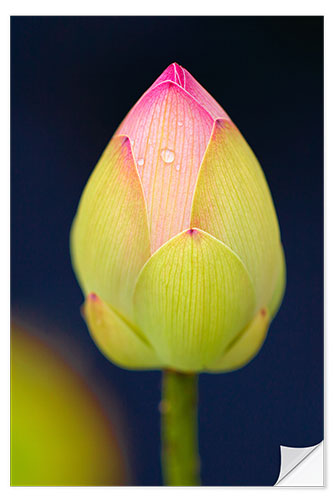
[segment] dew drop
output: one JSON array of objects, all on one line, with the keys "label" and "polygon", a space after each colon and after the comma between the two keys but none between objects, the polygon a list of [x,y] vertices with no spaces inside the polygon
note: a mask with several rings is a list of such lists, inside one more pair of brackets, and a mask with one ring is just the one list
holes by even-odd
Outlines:
[{"label": "dew drop", "polygon": [[135,142],[134,140],[130,140],[132,147],[134,146]]},{"label": "dew drop", "polygon": [[180,164],[176,165],[176,167],[175,167],[178,172],[180,169],[180,165],[178,165]]},{"label": "dew drop", "polygon": [[163,161],[167,163],[172,163],[174,160],[175,156],[174,152],[168,149],[165,149],[161,151],[161,156]]},{"label": "dew drop", "polygon": [[143,166],[144,162],[144,159],[143,158],[139,158],[137,162],[139,166]]},{"label": "dew drop", "polygon": [[183,126],[183,122],[182,121],[178,121],[178,125],[179,127]]}]

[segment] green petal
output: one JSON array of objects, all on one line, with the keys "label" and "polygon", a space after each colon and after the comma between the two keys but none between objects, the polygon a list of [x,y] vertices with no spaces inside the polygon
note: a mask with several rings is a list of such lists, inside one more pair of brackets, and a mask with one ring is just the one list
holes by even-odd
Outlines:
[{"label": "green petal", "polygon": [[250,362],[259,351],[262,346],[266,336],[271,319],[267,308],[262,308],[257,314],[248,326],[244,330],[228,347],[220,359],[212,364],[207,371],[216,372],[226,372],[238,369]]},{"label": "green petal", "polygon": [[277,313],[281,304],[284,295],[286,284],[286,271],[285,258],[283,248],[281,244],[280,257],[279,268],[279,272],[277,277],[274,291],[272,295],[271,299],[268,304],[268,309],[270,313],[271,318],[273,319]]},{"label": "green petal", "polygon": [[200,371],[216,358],[250,320],[254,312],[255,298],[252,282],[246,269],[240,259],[228,247],[205,232],[197,229],[191,229],[181,233],[162,246],[150,259],[144,267],[139,276],[134,295],[134,305],[136,321],[160,357],[169,368],[185,371]]},{"label": "green petal", "polygon": [[84,316],[93,339],[103,354],[114,363],[124,368],[135,369],[161,368],[161,364],[158,359],[155,352],[139,332],[134,330],[129,323],[124,320],[95,294],[89,294],[84,305]]},{"label": "green petal", "polygon": [[86,296],[92,290],[123,315],[132,318],[132,304],[131,300],[136,279],[140,270],[150,255],[150,247],[146,208],[142,188],[133,157],[129,139],[124,136],[115,136],[110,142],[98,163],[90,178],[82,196],[72,230],[71,237],[71,249],[74,268],[81,286]]},{"label": "green petal", "polygon": [[270,192],[261,168],[254,154],[238,130],[232,123],[222,120],[216,120],[213,133],[201,166],[193,200],[191,226],[199,227],[213,235],[231,248],[243,261],[253,280],[257,299],[256,310],[266,305],[272,295],[278,272],[280,245],[280,240],[278,223]]}]

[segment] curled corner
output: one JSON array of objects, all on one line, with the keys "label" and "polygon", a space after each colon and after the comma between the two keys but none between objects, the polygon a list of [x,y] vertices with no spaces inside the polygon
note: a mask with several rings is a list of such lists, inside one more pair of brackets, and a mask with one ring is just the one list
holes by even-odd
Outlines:
[{"label": "curled corner", "polygon": [[280,472],[278,479],[274,486],[324,486],[323,475],[323,441],[311,447],[297,448],[284,446],[280,446],[281,459]]}]

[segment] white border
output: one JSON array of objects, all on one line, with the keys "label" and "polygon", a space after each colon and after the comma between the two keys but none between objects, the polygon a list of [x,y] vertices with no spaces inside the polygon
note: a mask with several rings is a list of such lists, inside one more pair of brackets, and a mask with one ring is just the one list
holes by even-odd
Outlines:
[{"label": "white border", "polygon": [[85,0],[78,2],[70,0],[60,0],[52,3],[39,0],[16,0],[10,1],[4,0],[1,9],[8,15],[113,15],[198,15],[206,16],[211,15],[284,15],[326,15],[330,9],[330,0],[304,0],[300,1],[294,0],[279,0],[279,2],[271,2],[255,0],[251,1],[245,0],[234,0],[230,2],[221,2],[217,0],[193,0],[189,1],[183,0],[169,0],[165,2],[158,2],[151,0],[130,0],[113,2],[102,0],[89,1]]}]

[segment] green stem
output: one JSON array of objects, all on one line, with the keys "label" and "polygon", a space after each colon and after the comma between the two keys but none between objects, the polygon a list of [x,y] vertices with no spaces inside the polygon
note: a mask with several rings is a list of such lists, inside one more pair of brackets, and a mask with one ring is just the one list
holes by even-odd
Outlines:
[{"label": "green stem", "polygon": [[197,437],[197,389],[198,375],[184,374],[172,371],[165,371],[163,374],[161,410],[162,465],[164,484],[170,486],[195,486],[200,484],[199,471],[198,438]]}]

